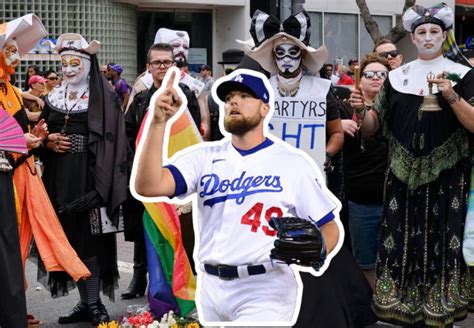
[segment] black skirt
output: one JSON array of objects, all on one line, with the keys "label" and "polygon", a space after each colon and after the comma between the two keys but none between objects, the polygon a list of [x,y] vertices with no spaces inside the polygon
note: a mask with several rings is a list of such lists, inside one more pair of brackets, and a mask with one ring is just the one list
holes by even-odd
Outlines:
[{"label": "black skirt", "polygon": [[12,176],[11,172],[0,172],[0,261],[1,265],[0,276],[0,293],[1,297],[0,306],[0,327],[27,327],[27,320],[24,279],[24,275],[21,258],[17,220],[14,197]]},{"label": "black skirt", "polygon": [[466,317],[470,301],[472,278],[463,258],[462,246],[469,188],[470,174],[469,159],[460,162],[453,168],[442,172],[437,180],[410,191],[406,185],[390,173],[388,178],[387,197],[378,249],[379,255],[377,262],[377,282],[374,300],[374,309],[378,316],[388,321],[404,325],[423,324],[429,326],[438,326],[449,325]]},{"label": "black skirt", "polygon": [[361,271],[348,249],[343,246],[336,256],[332,259],[331,263],[325,273],[320,277],[316,277],[308,273],[301,272],[301,277],[304,284],[301,308],[299,314],[295,327],[308,328],[306,327],[337,328],[350,328],[363,327],[375,323],[377,320],[371,309],[372,291],[365,277]]}]

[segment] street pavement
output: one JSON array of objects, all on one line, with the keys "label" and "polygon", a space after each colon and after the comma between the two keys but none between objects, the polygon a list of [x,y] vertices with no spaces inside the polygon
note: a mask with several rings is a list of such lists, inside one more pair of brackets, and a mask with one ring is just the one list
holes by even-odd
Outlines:
[{"label": "street pavement", "polygon": [[[90,324],[85,323],[66,325],[59,325],[57,322],[59,316],[67,314],[77,303],[79,299],[77,288],[71,291],[68,296],[52,299],[48,290],[36,281],[37,269],[36,265],[28,261],[26,270],[27,274],[28,289],[26,293],[28,313],[32,314],[42,322],[41,328],[57,327],[72,328],[77,328],[90,327]],[[133,243],[124,241],[123,234],[117,234],[117,243],[119,267],[120,278],[119,283],[119,289],[115,291],[115,302],[111,302],[101,294],[102,300],[108,311],[111,319],[117,319],[127,314],[127,306],[132,305],[147,305],[147,300],[145,296],[136,299],[128,300],[121,300],[120,295],[125,292],[132,277],[133,267]]]},{"label": "street pavement", "polygon": [[[36,280],[37,270],[36,265],[28,261],[26,269],[28,288],[26,292],[28,312],[32,314],[42,322],[41,328],[57,327],[70,328],[85,328],[91,326],[85,323],[66,325],[59,325],[57,322],[59,316],[66,314],[77,304],[79,297],[77,289],[72,290],[68,296],[53,299],[45,288]],[[132,277],[133,267],[133,243],[124,241],[123,234],[117,234],[117,243],[119,267],[120,276],[119,285],[119,289],[115,291],[115,302],[111,302],[106,298],[101,298],[108,311],[111,319],[119,319],[127,314],[127,306],[132,305],[146,305],[147,301],[146,296],[131,300],[122,300],[119,295],[125,292]],[[456,323],[455,327],[474,327],[474,313],[469,315],[467,319],[461,322]],[[396,326],[378,323],[369,327],[372,328],[392,328]]]}]

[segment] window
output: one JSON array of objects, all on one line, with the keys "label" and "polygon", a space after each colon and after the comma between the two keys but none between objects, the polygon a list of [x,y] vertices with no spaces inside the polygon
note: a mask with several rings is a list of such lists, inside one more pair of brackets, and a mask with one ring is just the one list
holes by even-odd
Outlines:
[{"label": "window", "polygon": [[355,57],[358,57],[358,15],[354,14],[336,14],[328,13],[324,15],[324,41],[329,53],[329,62],[334,62],[336,58],[343,58],[344,64],[347,64],[348,60]]},{"label": "window", "polygon": [[[360,17],[360,56],[362,57],[366,54],[372,51],[374,43],[371,37],[367,31],[362,17]],[[377,23],[379,27],[380,31],[382,35],[386,35],[390,30],[392,26],[392,16],[380,16],[374,15],[372,16]]]},{"label": "window", "polygon": [[322,14],[320,13],[314,12],[310,12],[309,15],[311,20],[311,24],[310,31],[311,31],[310,44],[312,47],[317,48],[322,45]]},{"label": "window", "polygon": [[[337,58],[341,59],[346,66],[350,58],[362,57],[372,50],[374,43],[371,38],[366,29],[362,17],[358,14],[348,14],[315,12],[309,12],[311,20],[311,34],[310,45],[316,48],[323,44],[327,47],[329,55],[327,62],[335,63]],[[388,33],[392,26],[392,16],[373,15],[374,19],[378,24],[380,30],[383,36]]]}]

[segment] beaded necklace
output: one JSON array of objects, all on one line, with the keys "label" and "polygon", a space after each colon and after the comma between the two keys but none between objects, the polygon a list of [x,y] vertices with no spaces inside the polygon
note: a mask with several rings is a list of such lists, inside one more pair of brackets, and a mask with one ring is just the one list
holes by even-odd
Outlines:
[{"label": "beaded necklace", "polygon": [[285,78],[279,75],[277,75],[277,83],[278,81],[277,89],[281,97],[293,97],[298,93],[300,86],[301,80],[303,76],[302,72],[301,72],[294,78]]}]

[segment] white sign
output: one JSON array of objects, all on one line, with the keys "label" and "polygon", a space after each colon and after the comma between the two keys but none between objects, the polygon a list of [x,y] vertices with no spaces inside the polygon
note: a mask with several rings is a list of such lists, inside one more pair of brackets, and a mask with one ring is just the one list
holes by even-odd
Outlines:
[{"label": "white sign", "polygon": [[274,135],[280,138],[291,145],[308,153],[318,166],[323,173],[324,171],[324,164],[326,157],[326,98],[329,87],[325,82],[320,83],[321,79],[312,77],[304,77],[301,82],[298,92],[294,97],[282,97],[277,90],[276,85],[276,78],[272,77],[270,81],[274,87],[276,95],[274,113],[269,126],[269,131]]}]

